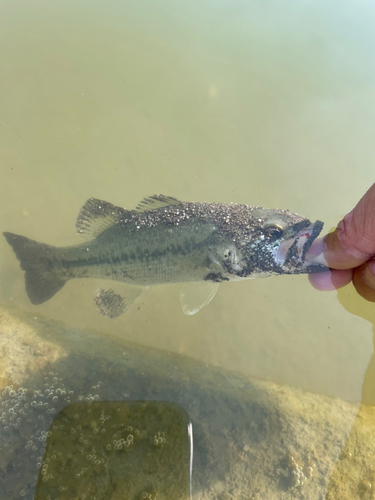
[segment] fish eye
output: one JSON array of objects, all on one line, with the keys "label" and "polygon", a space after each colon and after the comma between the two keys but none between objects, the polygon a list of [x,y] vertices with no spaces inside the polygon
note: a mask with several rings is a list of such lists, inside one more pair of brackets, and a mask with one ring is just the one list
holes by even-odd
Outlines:
[{"label": "fish eye", "polygon": [[270,222],[265,225],[264,228],[265,235],[269,238],[275,239],[279,238],[283,235],[284,229],[281,224]]}]

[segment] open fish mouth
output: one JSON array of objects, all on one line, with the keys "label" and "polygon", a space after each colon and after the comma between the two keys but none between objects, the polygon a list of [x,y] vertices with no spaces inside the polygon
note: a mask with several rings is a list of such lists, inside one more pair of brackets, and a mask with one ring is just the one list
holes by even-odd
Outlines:
[{"label": "open fish mouth", "polygon": [[309,225],[298,232],[296,236],[282,242],[278,248],[275,255],[275,259],[278,264],[283,267],[297,268],[307,273],[321,272],[327,270],[328,268],[320,264],[310,263],[305,261],[305,257],[313,242],[319,235],[322,230],[324,223],[318,220],[314,223]]}]

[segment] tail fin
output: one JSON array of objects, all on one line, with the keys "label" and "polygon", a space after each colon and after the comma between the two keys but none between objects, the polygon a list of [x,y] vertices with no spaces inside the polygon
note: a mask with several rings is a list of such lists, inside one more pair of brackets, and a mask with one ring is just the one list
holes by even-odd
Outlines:
[{"label": "tail fin", "polygon": [[12,248],[20,262],[21,267],[25,272],[25,283],[26,291],[31,302],[36,305],[44,302],[49,299],[63,287],[67,280],[65,277],[61,277],[55,268],[56,258],[56,247],[34,241],[26,237],[7,232],[3,233]]}]

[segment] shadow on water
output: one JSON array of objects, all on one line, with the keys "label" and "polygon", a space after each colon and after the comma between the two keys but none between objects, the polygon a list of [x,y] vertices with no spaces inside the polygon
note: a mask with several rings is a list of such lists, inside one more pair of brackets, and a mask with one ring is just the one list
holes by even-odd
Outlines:
[{"label": "shadow on water", "polygon": [[[362,460],[358,460],[358,455],[363,453],[363,442],[372,442],[372,437],[375,433],[375,357],[373,353],[368,366],[363,381],[361,403],[351,431],[343,449],[339,460],[333,472],[327,493],[327,500],[350,500],[354,498],[365,499],[373,498],[373,491],[375,484],[375,472],[371,464]],[[341,305],[349,312],[366,320],[372,324],[373,334],[373,342],[375,346],[375,311],[374,304],[361,298],[351,285],[338,290],[337,297]],[[357,479],[357,487],[353,489],[353,478]]]}]

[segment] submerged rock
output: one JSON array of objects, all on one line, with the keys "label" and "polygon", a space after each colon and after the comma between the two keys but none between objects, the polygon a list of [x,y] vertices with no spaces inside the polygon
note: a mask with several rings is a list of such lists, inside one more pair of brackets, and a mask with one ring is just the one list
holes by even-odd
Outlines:
[{"label": "submerged rock", "polygon": [[38,334],[38,322],[34,320],[35,328],[29,319],[24,321],[4,308],[0,308],[0,390],[4,388],[8,383],[12,383],[18,386],[24,381],[27,371],[28,375],[39,372],[49,363],[53,363],[67,354],[65,350],[61,346],[46,339],[41,340]]},{"label": "submerged rock", "polygon": [[[297,498],[309,500],[332,499],[372,498],[372,479],[368,471],[375,470],[375,442],[368,419],[366,428],[362,429],[355,407],[342,401],[255,379],[251,379],[180,356],[107,337],[96,332],[70,329],[63,324],[15,310],[1,308],[0,314],[0,499],[75,500],[159,499],[182,499],[190,497],[190,446],[189,421],[193,430],[193,455],[192,484],[193,498],[199,500],[279,500]],[[350,432],[354,421],[358,431]]]}]

